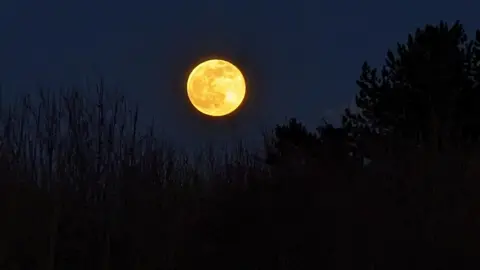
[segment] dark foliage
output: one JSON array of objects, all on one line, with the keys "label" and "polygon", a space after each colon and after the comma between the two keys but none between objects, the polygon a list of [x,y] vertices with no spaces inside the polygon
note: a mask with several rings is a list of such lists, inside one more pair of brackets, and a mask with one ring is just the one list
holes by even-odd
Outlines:
[{"label": "dark foliage", "polygon": [[462,25],[458,22],[451,27],[442,21],[438,26],[427,25],[424,29],[418,29],[415,33],[408,36],[407,44],[398,44],[396,54],[389,50],[386,56],[386,62],[379,73],[377,69],[371,67],[365,62],[362,68],[362,73],[357,83],[361,89],[355,101],[361,113],[353,113],[347,110],[344,119],[345,125],[351,127],[368,127],[380,133],[393,132],[411,139],[422,141],[432,141],[433,145],[445,141],[460,143],[466,139],[476,141],[480,135],[479,108],[477,102],[480,96],[479,86],[480,56],[480,32],[477,31],[475,40],[469,41]]},{"label": "dark foliage", "polygon": [[91,100],[74,90],[53,95],[41,92],[37,101],[28,96],[0,112],[0,269],[52,270],[67,269],[296,269],[479,269],[480,246],[480,161],[478,140],[477,94],[479,33],[476,42],[468,42],[461,24],[450,27],[442,23],[416,32],[405,45],[398,45],[398,57],[388,52],[387,63],[380,76],[365,63],[359,83],[361,89],[357,99],[360,114],[347,111],[343,127],[337,128],[327,123],[312,132],[296,119],[276,127],[271,134],[265,134],[265,156],[250,152],[241,144],[223,152],[210,148],[194,155],[186,154],[157,139],[153,127],[141,132],[137,124],[139,110],[130,108],[122,96],[105,94],[102,83],[95,88],[96,99]]}]

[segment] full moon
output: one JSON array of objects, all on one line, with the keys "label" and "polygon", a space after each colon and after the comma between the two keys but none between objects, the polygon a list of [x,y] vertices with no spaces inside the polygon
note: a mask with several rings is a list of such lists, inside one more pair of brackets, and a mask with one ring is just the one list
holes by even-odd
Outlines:
[{"label": "full moon", "polygon": [[233,112],[239,107],[244,99],[246,92],[246,85],[244,77],[239,69],[234,65],[228,61],[217,59],[211,59],[200,64],[193,69],[188,78],[187,83],[187,91],[189,100],[196,109],[202,113],[211,116],[224,116]]}]

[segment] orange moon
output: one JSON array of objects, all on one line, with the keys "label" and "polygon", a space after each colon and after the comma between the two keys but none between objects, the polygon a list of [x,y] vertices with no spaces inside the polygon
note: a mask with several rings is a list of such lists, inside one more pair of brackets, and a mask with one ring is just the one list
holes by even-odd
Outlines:
[{"label": "orange moon", "polygon": [[237,109],[244,100],[246,92],[246,83],[241,71],[233,64],[227,61],[218,59],[211,59],[200,64],[193,69],[188,78],[187,83],[187,89],[188,97],[192,105],[200,112],[207,115],[216,117],[228,115]]}]

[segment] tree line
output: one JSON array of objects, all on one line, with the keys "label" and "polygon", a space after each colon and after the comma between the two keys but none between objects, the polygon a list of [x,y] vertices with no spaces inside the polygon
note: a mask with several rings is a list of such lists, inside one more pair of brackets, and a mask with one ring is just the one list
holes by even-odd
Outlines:
[{"label": "tree line", "polygon": [[209,148],[193,157],[184,154],[158,138],[151,127],[141,131],[137,124],[139,116],[138,107],[132,106],[120,95],[106,91],[101,83],[97,85],[95,99],[75,90],[56,93],[41,91],[37,99],[28,95],[0,110],[0,269],[72,269],[226,269],[478,269],[480,256],[480,154],[478,150],[480,133],[480,31],[470,40],[459,22],[449,25],[441,22],[437,25],[428,25],[408,35],[408,41],[387,52],[384,66],[378,69],[364,63],[357,83],[356,110],[345,109],[340,128],[325,122],[312,132],[295,118],[274,128],[270,134],[264,134],[264,153],[253,153],[241,145],[218,156]]}]

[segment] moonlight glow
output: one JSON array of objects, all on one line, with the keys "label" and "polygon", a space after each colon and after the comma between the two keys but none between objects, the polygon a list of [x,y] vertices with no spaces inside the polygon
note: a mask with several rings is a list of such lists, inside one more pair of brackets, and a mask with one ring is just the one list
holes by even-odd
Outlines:
[{"label": "moonlight glow", "polygon": [[245,80],[240,70],[231,63],[224,60],[213,59],[204,62],[195,67],[188,77],[187,84],[187,89],[188,97],[193,106],[199,111],[207,115],[214,116],[224,116],[233,112],[240,106],[245,96],[246,90]]}]

